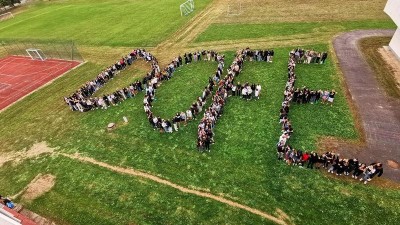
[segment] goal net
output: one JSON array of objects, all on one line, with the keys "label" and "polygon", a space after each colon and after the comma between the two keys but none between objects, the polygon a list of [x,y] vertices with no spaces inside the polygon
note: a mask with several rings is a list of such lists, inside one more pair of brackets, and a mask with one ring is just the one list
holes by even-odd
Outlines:
[{"label": "goal net", "polygon": [[74,42],[70,41],[48,40],[22,39],[0,38],[0,57],[11,56],[27,56],[36,59],[40,60],[47,59],[58,59],[72,61],[84,62],[83,58],[79,51],[78,46]]},{"label": "goal net", "polygon": [[185,15],[185,16],[189,14],[194,11],[195,7],[194,4],[194,0],[187,0],[187,1],[180,5],[181,16]]},{"label": "goal net", "polygon": [[0,14],[0,21],[6,20],[14,17],[12,13],[10,12],[6,12],[8,13]]},{"label": "goal net", "polygon": [[31,48],[27,49],[26,50],[27,54],[34,60],[39,60],[43,61],[46,60],[46,57],[42,50],[38,49]]}]

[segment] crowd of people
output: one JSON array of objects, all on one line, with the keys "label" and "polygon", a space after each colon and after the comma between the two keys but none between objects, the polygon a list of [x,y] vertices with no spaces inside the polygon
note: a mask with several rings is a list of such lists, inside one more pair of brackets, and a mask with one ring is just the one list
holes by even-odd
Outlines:
[{"label": "crowd of people", "polygon": [[304,104],[308,103],[312,104],[316,104],[320,102],[323,104],[327,104],[332,106],[333,104],[336,93],[334,89],[330,91],[328,90],[313,90],[306,87],[302,87],[304,88],[296,88],[295,90],[291,91],[285,90],[285,96],[288,96],[288,101],[299,104]]},{"label": "crowd of people", "polygon": [[[182,123],[185,124],[189,121],[195,118],[203,110],[203,106],[205,105],[207,97],[211,94],[213,90],[214,81],[210,76],[209,80],[209,84],[205,88],[201,96],[196,99],[193,103],[188,110],[177,113],[171,120],[167,119],[162,119],[161,117],[155,116],[151,109],[152,109],[152,103],[155,99],[156,89],[160,86],[159,79],[151,79],[147,86],[143,102],[144,110],[151,125],[154,129],[163,132],[171,133],[178,130]],[[172,75],[175,70],[183,65],[202,60],[207,61],[218,61],[218,67],[216,72],[216,76],[220,76],[222,74],[223,64],[223,56],[214,51],[200,51],[202,52],[185,53],[183,57],[179,56],[173,59],[167,68],[168,73]],[[154,71],[155,76],[156,78],[159,71]]]},{"label": "crowd of people", "polygon": [[[224,62],[219,59],[220,55],[214,51],[197,51],[193,53],[185,53],[183,57],[179,56],[174,59],[164,70],[161,70],[157,60],[152,54],[143,49],[136,49],[131,52],[117,61],[112,65],[106,68],[93,80],[87,82],[83,85],[75,92],[70,96],[64,98],[64,100],[71,110],[83,112],[96,109],[107,109],[108,107],[117,105],[127,99],[135,96],[140,92],[145,91],[146,95],[145,105],[144,107],[146,112],[151,112],[151,103],[154,97],[154,92],[161,80],[167,80],[171,78],[174,71],[179,67],[185,64],[202,60],[207,61],[215,61],[219,62],[216,72],[213,77],[210,77],[209,83],[219,84],[223,72]],[[122,71],[140,58],[151,64],[151,72],[147,73],[143,80],[137,80],[126,87],[100,97],[92,97],[93,94],[105,85]],[[258,99],[261,91],[261,86],[253,84],[236,84],[231,83],[227,88],[231,95],[240,96],[248,100],[252,98]],[[253,51],[247,48],[244,56],[249,60],[272,62],[274,54],[274,50],[259,50]],[[195,110],[199,111],[203,104],[203,101],[196,101],[191,108],[192,114],[199,113]],[[206,94],[210,92],[210,87],[205,87]],[[203,94],[202,98],[207,97]],[[169,121],[165,121],[167,125]]]},{"label": "crowd of people", "polygon": [[[151,62],[152,71],[159,71],[160,69],[155,57],[143,49],[138,49],[133,51],[99,73],[95,79],[87,82],[69,97],[63,97],[66,103],[72,111],[78,111],[83,112],[95,109],[106,109],[111,106],[117,105],[128,98],[131,98],[144,89],[143,84],[153,75],[149,74],[141,81],[137,80],[129,85],[130,86],[115,91],[115,92],[98,97],[92,97],[93,94],[116,76],[123,70],[139,58],[143,59],[147,62]],[[160,79],[168,79],[169,74],[168,74]]]},{"label": "crowd of people", "polygon": [[[169,68],[172,73],[184,63],[188,64],[199,60],[214,61],[218,64],[217,69],[214,75],[209,77],[208,82],[202,93],[191,105],[186,111],[179,112],[171,119],[163,119],[155,115],[152,111],[152,102],[154,101],[157,87],[159,86],[157,82],[147,85],[147,87],[143,102],[143,106],[149,122],[154,129],[163,132],[171,133],[174,131],[178,131],[182,124],[186,125],[188,121],[195,120],[202,112],[203,115],[198,126],[198,138],[196,144],[199,151],[210,151],[210,145],[214,142],[213,135],[214,137],[213,129],[218,119],[223,114],[223,108],[229,96],[238,96],[248,100],[255,99],[259,99],[261,91],[261,85],[246,83],[242,85],[240,82],[234,84],[234,79],[240,72],[243,66],[243,62],[246,58],[249,60],[255,57],[261,56],[262,61],[272,61],[272,57],[270,53],[264,53],[267,51],[253,51],[248,48],[243,50],[238,51],[232,64],[227,70],[227,75],[223,76],[223,70],[225,66],[225,56],[213,51],[204,51],[184,54],[183,58],[179,56],[174,59],[170,64]],[[211,104],[207,109],[203,109],[206,103],[209,98],[211,98]]]},{"label": "crowd of people", "polygon": [[274,51],[273,49],[261,50],[250,50],[248,47],[247,50],[244,56],[245,56],[245,60],[252,61],[264,61],[272,63],[274,55]]},{"label": "crowd of people", "polygon": [[[218,119],[223,113],[223,109],[229,96],[240,96],[247,100],[254,98],[259,99],[261,91],[261,84],[250,84],[247,82],[242,86],[239,81],[236,85],[233,80],[241,73],[245,59],[252,60],[272,62],[273,52],[267,51],[252,50],[248,48],[243,50],[237,51],[234,59],[227,71],[227,75],[215,83],[216,87],[216,91],[212,99],[211,105],[206,109],[203,117],[198,126],[198,132],[197,147],[199,151],[210,151],[210,144],[214,143],[213,135],[214,137],[213,129]],[[223,66],[223,56],[222,59],[218,64]],[[208,86],[212,88],[213,84]]]},{"label": "crowd of people", "polygon": [[304,50],[300,48],[296,48],[298,49],[294,49],[288,54],[293,55],[294,58],[293,59],[295,63],[300,64],[302,63],[307,64],[315,63],[316,64],[324,64],[328,56],[328,53],[326,52],[320,52],[313,50]]},{"label": "crowd of people", "polygon": [[[307,168],[313,169],[314,167],[319,168],[326,168],[329,173],[333,173],[339,176],[350,176],[355,179],[358,179],[366,184],[374,177],[376,176],[380,177],[383,173],[382,163],[373,163],[369,165],[359,162],[357,158],[352,159],[348,159],[340,157],[340,154],[336,154],[332,152],[327,152],[321,155],[320,155],[315,152],[309,152],[294,148],[286,143],[293,134],[294,130],[288,117],[291,102],[301,103],[316,102],[321,98],[323,103],[328,102],[332,104],[335,93],[334,89],[329,93],[319,91],[319,98],[304,97],[304,93],[312,93],[305,87],[301,89],[295,89],[294,87],[296,79],[295,69],[297,60],[296,57],[296,51],[290,51],[288,65],[288,77],[284,93],[284,97],[280,111],[279,121],[281,125],[282,133],[277,144],[277,148],[278,160],[284,160],[289,165],[297,165],[303,167],[307,164]],[[312,52],[310,51],[302,51],[305,52]],[[324,101],[324,96],[326,97]]]}]

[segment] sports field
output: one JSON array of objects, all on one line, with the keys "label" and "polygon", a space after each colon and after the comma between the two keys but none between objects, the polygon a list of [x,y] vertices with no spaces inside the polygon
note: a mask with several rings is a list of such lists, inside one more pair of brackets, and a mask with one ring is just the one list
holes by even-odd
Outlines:
[{"label": "sports field", "polygon": [[[0,113],[0,195],[13,196],[25,188],[38,174],[53,174],[55,181],[48,192],[29,200],[22,194],[12,200],[60,225],[181,224],[362,224],[397,224],[400,219],[400,188],[398,184],[384,179],[385,175],[365,185],[351,179],[337,178],[321,171],[288,166],[276,159],[276,142],[281,132],[278,118],[287,76],[287,60],[289,51],[298,47],[328,52],[327,64],[320,65],[299,65],[296,69],[298,76],[296,87],[307,86],[314,89],[335,89],[337,93],[334,106],[320,105],[300,105],[292,107],[290,116],[296,130],[290,144],[309,151],[327,151],[317,145],[327,137],[357,143],[362,142],[363,134],[358,128],[359,122],[346,96],[346,88],[332,48],[331,40],[337,33],[357,29],[396,28],[383,11],[385,0],[288,1],[244,0],[241,15],[228,15],[225,9],[235,1],[223,0],[195,1],[196,10],[187,17],[180,17],[179,6],[181,0],[127,0],[123,1],[107,0],[62,0],[56,1],[39,1],[19,9],[14,18],[0,23],[0,38],[73,40],[87,62]],[[152,129],[143,110],[143,93],[107,110],[96,110],[84,113],[72,112],[63,100],[110,65],[135,48],[145,48],[159,59],[161,67],[167,65],[173,57],[186,52],[205,49],[214,49],[226,55],[226,66],[231,64],[235,51],[248,47],[255,49],[275,48],[274,63],[246,62],[238,81],[260,83],[264,89],[259,101],[245,101],[239,98],[230,98],[215,129],[215,142],[210,153],[198,153],[196,146],[198,120],[171,134],[160,133]],[[164,82],[158,90],[153,110],[158,115],[169,118],[179,111],[185,110],[201,93],[217,66],[216,62],[198,62],[181,67],[169,81]],[[101,96],[143,78],[151,66],[143,62],[135,62],[132,66],[123,71],[95,94]],[[106,128],[113,121],[118,126],[109,132]],[[122,119],[124,115],[130,120],[126,125]],[[49,153],[35,157],[40,151]]]},{"label": "sports field", "polygon": [[28,57],[14,56],[10,56],[0,60],[0,111],[18,100],[22,97],[34,91],[38,88],[77,66],[81,63],[74,61],[56,60],[50,59],[46,61],[32,60]]}]

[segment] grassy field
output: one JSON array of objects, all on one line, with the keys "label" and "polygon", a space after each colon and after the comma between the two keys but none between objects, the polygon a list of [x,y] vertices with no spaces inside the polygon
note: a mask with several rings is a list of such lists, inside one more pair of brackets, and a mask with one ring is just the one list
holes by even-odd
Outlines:
[{"label": "grassy field", "polygon": [[[0,38],[20,38],[39,39],[44,40],[48,39],[65,40],[73,40],[82,45],[111,46],[153,46],[165,39],[173,32],[175,31],[194,15],[187,17],[181,17],[179,7],[182,1],[178,0],[125,0],[121,1],[113,0],[66,0],[47,3],[35,4],[30,7],[23,13],[17,14],[15,18],[0,23]],[[198,1],[196,7],[196,12],[205,7],[210,0]]]},{"label": "grassy field", "polygon": [[235,0],[223,0],[219,1],[222,8],[221,15],[214,23],[256,23],[287,22],[305,22],[328,21],[342,21],[369,20],[376,20],[389,19],[383,12],[387,0],[328,0],[324,1],[316,0],[310,0],[306,1],[298,0],[282,0],[278,1],[274,0],[242,0],[242,9],[239,16],[232,15],[227,13],[229,4],[233,10],[232,14],[238,13],[238,2]]},{"label": "grassy field", "polygon": [[[4,154],[31,148],[34,143],[43,141],[60,153],[78,153],[112,165],[131,168],[156,175],[182,186],[210,192],[272,214],[279,209],[289,215],[295,224],[313,225],[348,224],[375,224],[396,225],[400,219],[400,190],[369,185],[365,186],[351,180],[330,178],[323,172],[287,166],[276,160],[276,144],[280,131],[278,115],[287,76],[287,54],[294,46],[275,48],[276,55],[273,63],[247,62],[238,80],[259,83],[263,86],[261,100],[248,102],[236,97],[230,97],[215,130],[215,141],[210,154],[199,154],[195,148],[198,120],[171,134],[161,134],[150,127],[142,107],[143,93],[105,111],[97,110],[86,113],[71,112],[63,101],[63,97],[71,94],[85,82],[92,79],[104,68],[129,51],[131,46],[155,46],[172,35],[191,18],[179,16],[178,0],[158,1],[116,1],[70,0],[35,4],[12,20],[0,23],[0,38],[72,39],[80,44],[80,50],[87,63],[27,97],[0,114],[0,152]],[[56,176],[56,183],[50,192],[31,202],[24,202],[24,206],[63,225],[204,224],[272,224],[272,222],[245,211],[210,200],[184,193],[155,182],[115,172],[56,154],[15,163],[10,162],[0,167],[0,194],[13,195],[22,189],[39,173],[50,173]],[[330,38],[337,32],[362,28],[389,28],[393,26],[381,10],[383,0],[290,1],[254,0],[246,8],[237,33],[232,34],[232,23],[237,23],[237,17],[221,16],[195,41],[199,42],[259,38],[280,36],[313,35],[328,34]],[[360,136],[355,127],[335,63],[331,58],[334,52],[329,52],[328,64],[322,65],[299,65],[296,69],[298,75],[297,86],[307,86],[313,89],[335,89],[337,93],[334,108],[323,105],[293,105],[290,112],[295,132],[289,143],[304,150],[319,150],[315,143],[322,137],[330,136],[346,140],[357,140]],[[157,99],[154,103],[154,112],[163,117],[172,117],[176,112],[184,110],[199,96],[217,65],[213,62],[198,62],[181,68],[157,90]],[[143,76],[148,70],[148,64],[137,62],[119,75],[96,94],[100,95],[111,92]],[[331,49],[328,38],[306,47],[322,51]],[[225,7],[229,0],[215,1],[196,1],[197,10],[211,2],[217,7]],[[105,128],[109,122],[117,122],[117,128],[109,133]],[[233,60],[233,51],[226,51],[226,66]],[[128,117],[129,124],[123,124],[122,116]],[[291,18],[287,15],[296,15],[296,22]],[[288,7],[289,2],[297,7]],[[157,7],[159,14],[153,13]],[[262,14],[266,9],[270,14]],[[366,3],[356,7],[361,2]]]},{"label": "grassy field", "polygon": [[[199,154],[195,149],[197,122],[191,123],[176,133],[168,135],[159,133],[150,128],[141,105],[141,95],[107,111],[98,110],[83,114],[70,112],[60,99],[91,77],[81,72],[99,70],[98,66],[88,63],[58,80],[54,84],[35,93],[3,113],[0,122],[5,125],[1,128],[1,149],[12,151],[27,146],[37,141],[46,141],[50,146],[58,147],[60,152],[71,153],[78,152],[109,164],[130,167],[158,175],[181,185],[210,191],[267,212],[273,212],[278,208],[289,214],[297,224],[371,224],[378,219],[386,224],[395,224],[399,217],[397,203],[400,197],[397,190],[382,190],[376,187],[364,186],[345,180],[326,179],[320,172],[285,166],[276,160],[275,145],[279,132],[278,111],[286,76],[286,59],[289,48],[276,49],[277,55],[273,64],[247,62],[239,79],[243,81],[258,82],[263,86],[263,97],[258,101],[246,102],[238,98],[231,97],[223,115],[216,128],[216,142],[210,154]],[[0,169],[1,175],[0,189],[6,194],[12,194],[23,188],[39,171],[57,175],[56,186],[47,194],[26,206],[63,224],[195,224],[200,221],[205,224],[267,224],[271,223],[246,212],[228,207],[212,201],[186,195],[149,181],[115,173],[58,156],[53,156],[30,161],[16,166],[8,164]],[[333,108],[320,105],[310,105],[294,106],[291,113],[296,133],[290,143],[306,150],[315,150],[315,140],[323,134],[346,139],[358,138],[333,64],[329,61],[327,65],[298,66],[298,85],[306,85],[312,88],[335,88],[339,93]],[[184,94],[195,96],[200,93],[214,64],[201,62],[184,67],[172,80],[163,83],[159,91],[159,99],[155,103],[157,113],[164,116],[172,116],[174,112],[184,110],[195,99],[174,97],[167,100],[164,95],[178,96]],[[120,126],[111,133],[105,131],[105,127],[109,122],[122,121],[122,116],[128,116],[129,124]],[[232,59],[232,52],[227,52],[227,63]],[[328,49],[326,45],[312,46],[319,49]],[[190,76],[191,88],[185,83],[190,79],[184,76]],[[11,180],[4,174],[15,174]],[[337,222],[338,217],[343,218],[343,222]],[[315,214],[317,209],[324,214]],[[59,91],[58,86],[66,87]],[[16,183],[10,187],[9,182]]]},{"label": "grassy field", "polygon": [[244,23],[238,24],[212,24],[202,33],[198,36],[195,42],[221,41],[228,40],[255,39],[258,38],[266,38],[292,35],[302,37],[318,36],[328,34],[333,35],[337,33],[342,32],[360,29],[372,29],[377,28],[392,29],[396,28],[395,24],[391,21],[387,20],[362,20],[360,21],[332,22],[281,22],[261,24],[248,24]]}]

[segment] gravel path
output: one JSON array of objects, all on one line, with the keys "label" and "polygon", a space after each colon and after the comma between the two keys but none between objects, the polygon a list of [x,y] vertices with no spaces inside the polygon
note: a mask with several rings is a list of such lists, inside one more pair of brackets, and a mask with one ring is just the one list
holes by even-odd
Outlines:
[{"label": "gravel path", "polygon": [[360,31],[355,31],[342,34],[334,39],[333,44],[339,63],[352,98],[358,110],[365,131],[366,145],[357,156],[362,162],[368,162],[379,161],[384,164],[384,177],[388,178],[394,181],[400,182],[400,170],[388,166],[388,160],[393,160],[400,163],[400,100],[392,98],[386,95],[384,89],[379,85],[373,72],[363,57],[358,46],[358,41],[363,38],[375,36],[393,36],[394,30],[362,30]]}]

